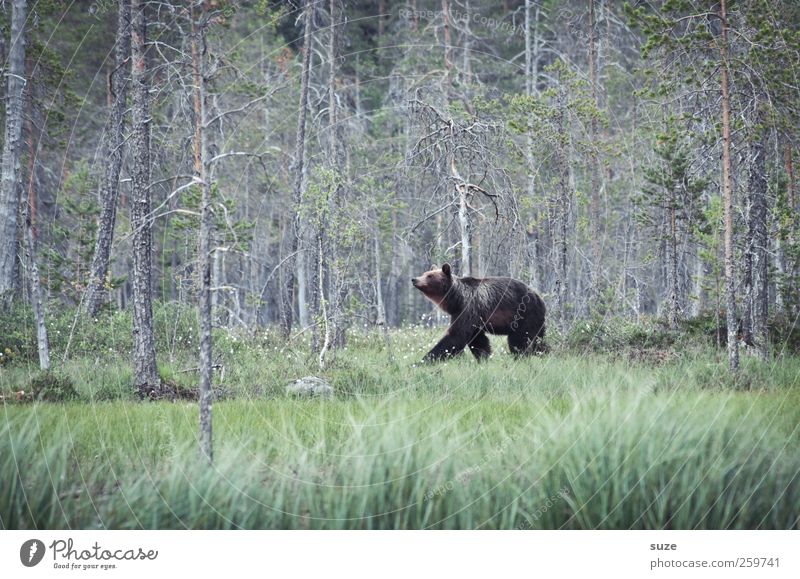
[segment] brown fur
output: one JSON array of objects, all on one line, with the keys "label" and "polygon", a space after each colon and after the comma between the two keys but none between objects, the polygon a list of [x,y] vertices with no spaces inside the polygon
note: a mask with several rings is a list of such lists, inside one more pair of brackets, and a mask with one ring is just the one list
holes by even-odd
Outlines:
[{"label": "brown fur", "polygon": [[444,264],[441,269],[432,270],[412,279],[413,286],[440,308],[451,316],[451,324],[446,335],[424,358],[429,361],[443,359],[460,353],[467,346],[479,361],[490,355],[491,349],[486,333],[508,336],[509,349],[518,356],[543,351],[545,307],[543,300],[537,293],[522,282],[508,277],[460,278],[454,275],[449,264]]}]

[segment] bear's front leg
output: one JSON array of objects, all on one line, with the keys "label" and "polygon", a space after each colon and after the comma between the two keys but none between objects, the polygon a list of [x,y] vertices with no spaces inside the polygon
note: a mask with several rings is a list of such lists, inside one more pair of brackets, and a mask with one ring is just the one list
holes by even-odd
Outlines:
[{"label": "bear's front leg", "polygon": [[423,359],[423,362],[430,362],[442,360],[455,356],[463,351],[467,344],[465,340],[455,335],[449,331],[426,355]]},{"label": "bear's front leg", "polygon": [[479,332],[469,343],[469,348],[475,357],[479,362],[489,358],[491,354],[491,345],[489,339],[484,332]]}]

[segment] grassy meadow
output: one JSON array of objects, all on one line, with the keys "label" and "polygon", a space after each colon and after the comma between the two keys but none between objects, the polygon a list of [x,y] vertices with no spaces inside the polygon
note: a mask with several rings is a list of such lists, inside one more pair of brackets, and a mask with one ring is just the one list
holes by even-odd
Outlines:
[{"label": "grassy meadow", "polygon": [[[432,367],[417,363],[443,329],[414,327],[383,334],[365,329],[353,331],[346,349],[320,372],[302,336],[288,347],[271,333],[253,335],[219,332],[215,338],[218,400],[214,405],[215,462],[209,468],[197,450],[198,410],[195,401],[139,402],[130,391],[129,317],[112,313],[94,323],[73,325],[71,315],[53,321],[55,374],[65,382],[60,403],[29,399],[38,374],[26,336],[25,315],[5,322],[5,362],[0,368],[0,392],[4,396],[0,432],[0,528],[143,528],[458,529],[799,528],[800,508],[800,359],[780,347],[768,364],[744,355],[741,375],[734,381],[727,371],[725,351],[717,351],[704,331],[691,328],[670,335],[653,323],[634,326],[596,322],[552,342],[550,355],[517,361],[507,354],[503,341],[493,337],[494,357],[480,366],[469,355]],[[157,317],[161,371],[165,379],[188,390],[196,384],[193,319],[185,313],[160,307]],[[287,398],[284,384],[311,373],[329,380],[337,393],[332,400]]]}]

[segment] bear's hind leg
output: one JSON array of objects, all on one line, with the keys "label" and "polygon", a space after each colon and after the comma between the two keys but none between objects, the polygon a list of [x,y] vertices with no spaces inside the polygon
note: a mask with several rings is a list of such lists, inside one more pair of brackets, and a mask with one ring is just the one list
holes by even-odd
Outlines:
[{"label": "bear's hind leg", "polygon": [[527,333],[522,329],[521,329],[514,333],[508,335],[508,344],[510,352],[515,356],[519,356],[531,354],[533,350],[531,346],[532,341]]},{"label": "bear's hind leg", "polygon": [[491,354],[491,347],[489,338],[484,332],[480,332],[470,341],[469,346],[472,353],[479,362],[488,358]]},{"label": "bear's hind leg", "polygon": [[536,323],[520,327],[516,332],[509,334],[508,339],[509,350],[516,356],[529,355],[537,353],[543,353],[547,351],[544,341],[544,326],[540,323]]}]

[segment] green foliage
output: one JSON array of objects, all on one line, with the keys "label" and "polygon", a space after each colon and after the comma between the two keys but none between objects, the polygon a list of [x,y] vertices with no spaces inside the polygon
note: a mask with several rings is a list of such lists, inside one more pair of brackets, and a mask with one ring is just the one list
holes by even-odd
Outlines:
[{"label": "green foliage", "polygon": [[600,316],[594,316],[591,320],[575,323],[565,339],[565,345],[568,349],[583,352],[587,352],[623,355],[629,354],[633,350],[660,349],[671,349],[679,337],[674,332],[670,332],[664,324],[652,318],[645,318],[640,323],[622,318],[608,318]]},{"label": "green foliage", "polygon": [[[702,196],[708,186],[708,180],[694,176],[690,154],[691,149],[687,134],[679,129],[675,118],[670,118],[666,124],[665,130],[656,136],[654,148],[657,162],[644,170],[645,185],[640,194],[633,198],[640,210],[636,216],[645,227],[658,228],[664,216],[663,211],[674,211],[676,224],[681,226],[687,233],[701,232],[706,233],[702,202]],[[664,231],[660,235],[667,236],[668,232]]]},{"label": "green foliage", "polygon": [[37,359],[36,333],[32,310],[14,301],[10,307],[3,311],[0,317],[0,354],[1,366],[7,365],[14,361],[32,361]]},{"label": "green foliage", "polygon": [[62,204],[63,214],[52,223],[53,242],[48,246],[42,247],[42,254],[49,266],[45,269],[48,273],[44,281],[51,291],[78,302],[87,282],[93,253],[97,227],[97,217],[100,211],[95,194],[96,181],[90,172],[87,162],[79,162],[63,181],[62,188]]},{"label": "green foliage", "polygon": [[64,402],[76,400],[79,397],[70,378],[50,371],[40,373],[32,378],[28,388],[32,393],[35,400],[43,402]]},{"label": "green foliage", "polygon": [[[51,307],[46,318],[52,358],[56,359],[62,357],[69,343],[69,356],[81,358],[85,356],[94,359],[109,358],[117,362],[128,357],[132,347],[131,327],[132,327],[131,311],[106,310],[93,320],[87,320],[83,313],[77,316],[74,308]],[[157,351],[169,354],[177,352],[194,351],[198,346],[198,322],[195,308],[173,303],[156,303],[154,307],[154,327]],[[36,333],[33,314],[30,308],[14,303],[11,308],[0,317],[0,352],[15,362],[26,363],[38,361],[38,355],[35,337]]]},{"label": "green foliage", "polygon": [[781,316],[777,316],[769,320],[768,326],[769,338],[771,344],[774,352],[780,354],[800,356],[800,327],[795,319]]},{"label": "green foliage", "polygon": [[800,311],[800,293],[797,289],[800,278],[800,219],[798,219],[798,209],[792,206],[792,199],[789,193],[789,179],[785,172],[781,172],[770,182],[770,187],[775,193],[776,200],[773,210],[772,218],[776,224],[777,236],[784,262],[783,271],[776,271],[774,275],[778,290],[789,311]]},{"label": "green foliage", "polygon": [[[221,244],[231,244],[237,249],[245,250],[252,238],[253,222],[242,219],[232,219],[237,207],[237,203],[234,199],[223,194],[219,184],[213,183],[211,192],[213,221],[212,229]],[[190,235],[200,231],[200,216],[202,196],[202,189],[198,186],[191,186],[183,191],[181,197],[181,206],[188,210],[189,214],[183,213],[173,219],[173,225],[175,229]]]}]

